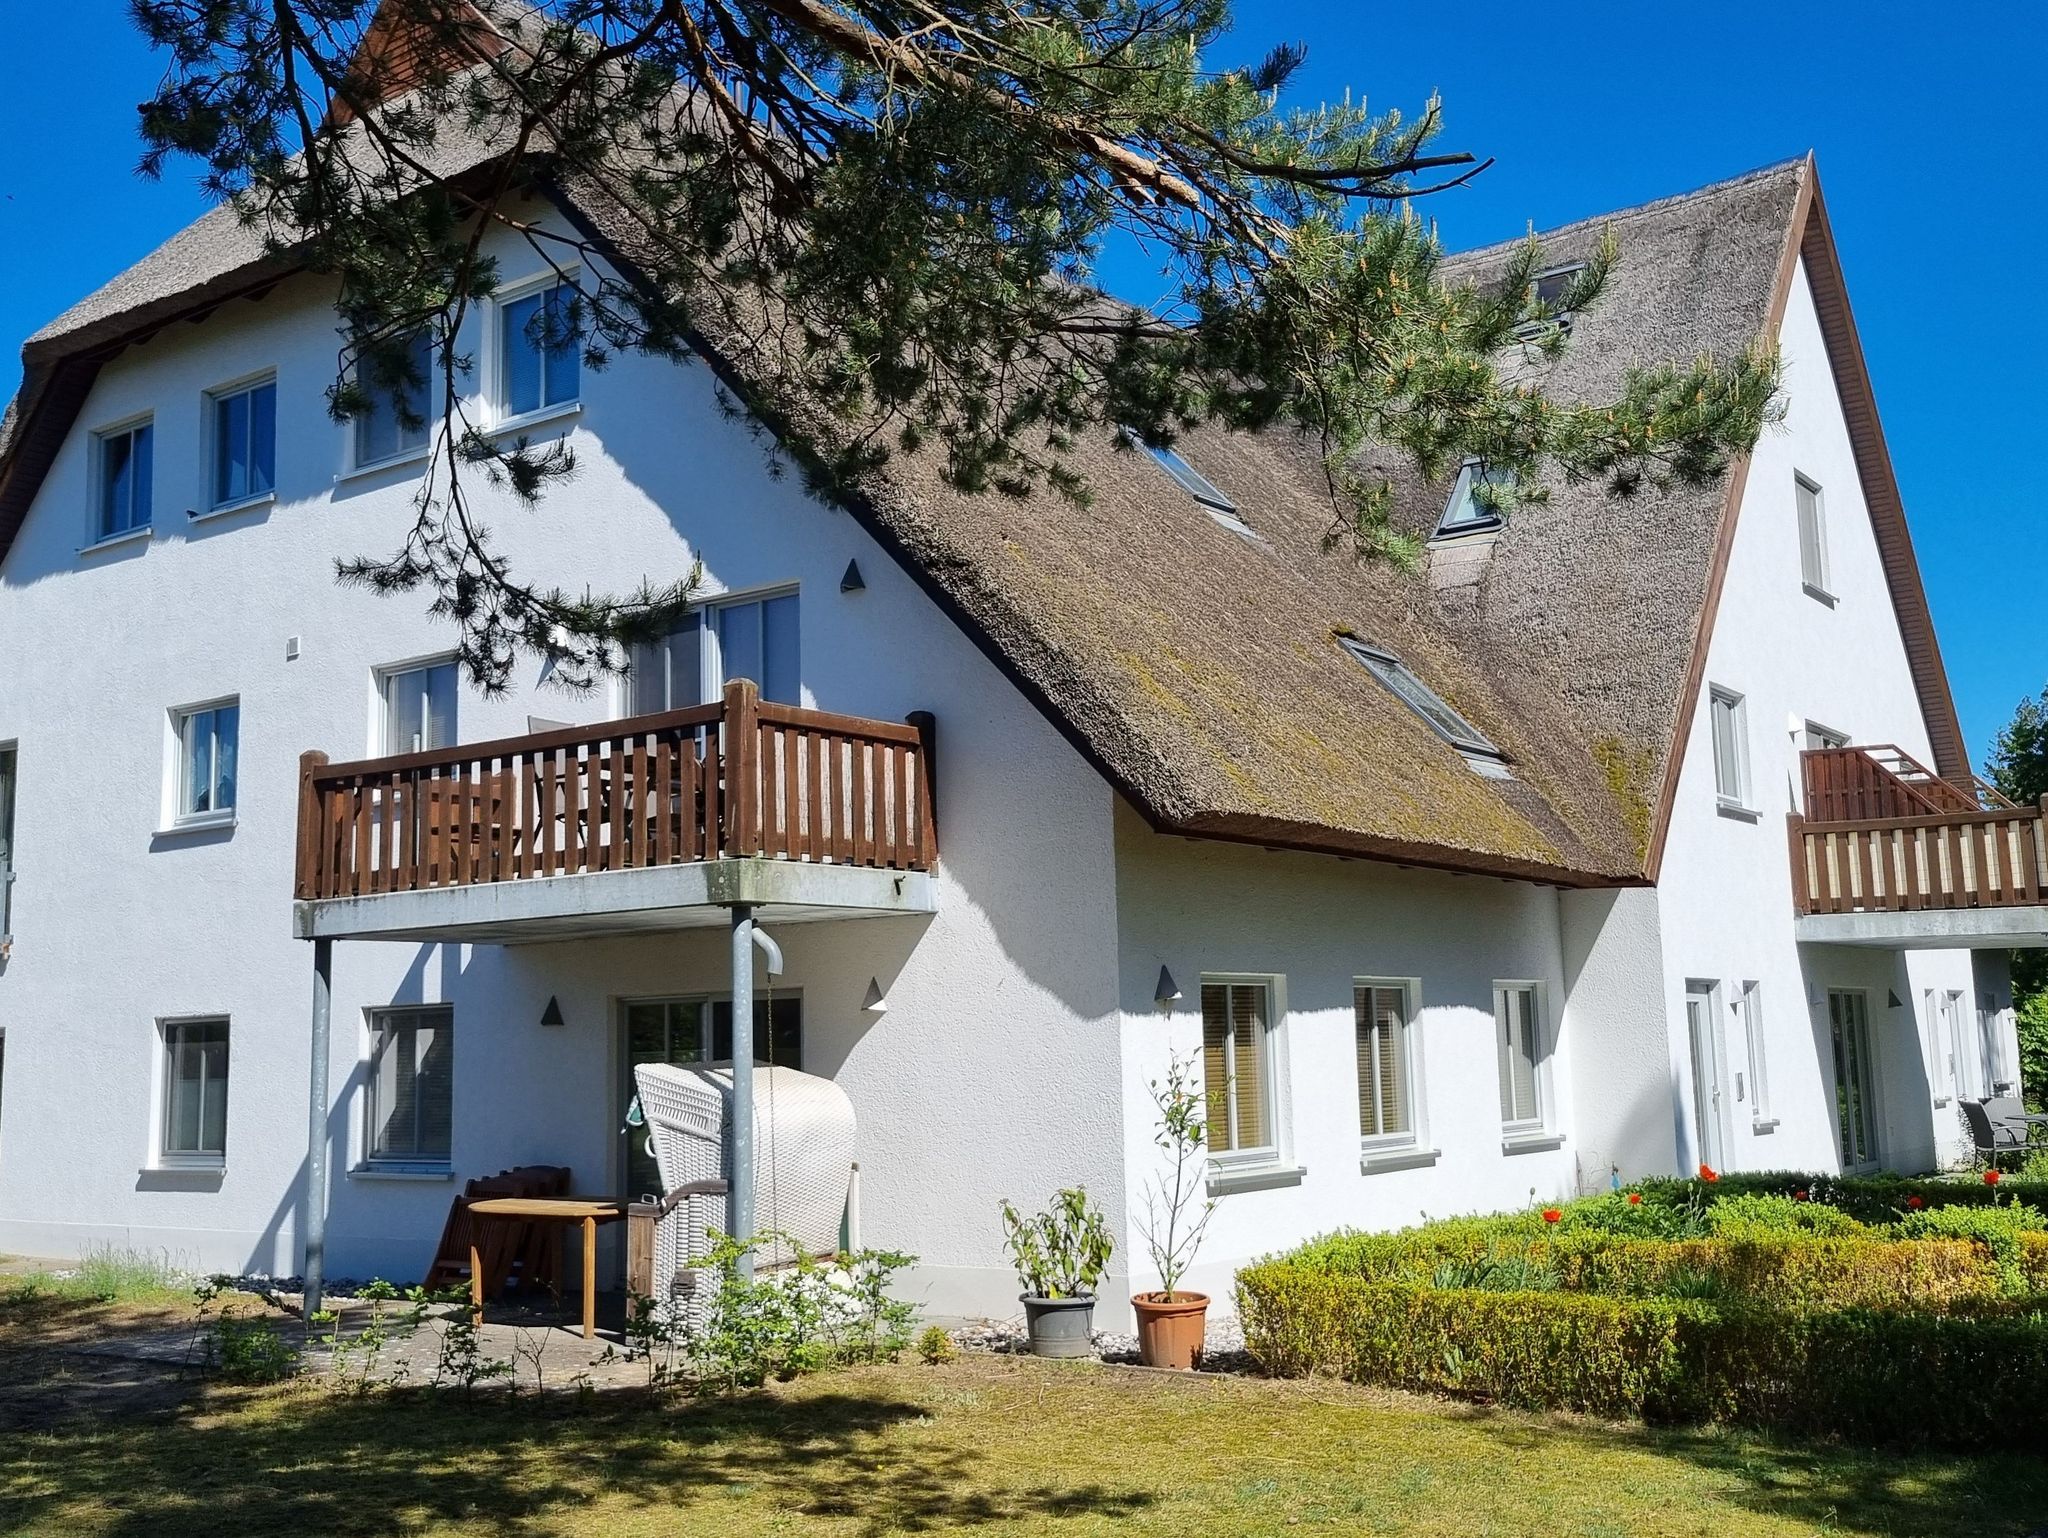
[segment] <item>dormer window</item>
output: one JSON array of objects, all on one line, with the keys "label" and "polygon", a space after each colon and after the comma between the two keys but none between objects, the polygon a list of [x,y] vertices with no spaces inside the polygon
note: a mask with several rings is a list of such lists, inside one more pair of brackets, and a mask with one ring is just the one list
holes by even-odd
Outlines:
[{"label": "dormer window", "polygon": [[1255,539],[1257,534],[1242,517],[1235,503],[1172,448],[1148,444],[1134,431],[1125,428],[1123,435],[1129,443],[1147,453],[1218,523],[1236,533]]},{"label": "dormer window", "polygon": [[1504,773],[1505,755],[1472,724],[1429,687],[1406,664],[1390,653],[1351,636],[1338,636],[1339,643],[1442,738],[1461,753],[1477,770]]},{"label": "dormer window", "polygon": [[1481,495],[1481,487],[1507,488],[1514,479],[1509,472],[1491,467],[1482,459],[1473,456],[1464,461],[1442,518],[1436,530],[1436,538],[1500,528],[1504,520],[1497,507],[1488,505]]},{"label": "dormer window", "polygon": [[1551,313],[1545,319],[1528,321],[1516,328],[1515,335],[1518,340],[1527,341],[1540,337],[1550,331],[1570,332],[1574,317],[1573,311],[1561,308],[1585,269],[1585,263],[1571,263],[1552,268],[1537,274],[1533,281],[1536,303]]}]

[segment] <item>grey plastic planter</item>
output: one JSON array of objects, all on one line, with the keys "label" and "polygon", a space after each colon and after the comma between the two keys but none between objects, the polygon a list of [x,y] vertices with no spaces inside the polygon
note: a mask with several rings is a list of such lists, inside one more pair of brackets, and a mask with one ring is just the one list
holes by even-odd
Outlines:
[{"label": "grey plastic planter", "polygon": [[1092,1355],[1092,1319],[1095,1300],[1092,1296],[1054,1299],[1022,1294],[1020,1301],[1024,1304],[1031,1354],[1047,1358],[1080,1358]]}]

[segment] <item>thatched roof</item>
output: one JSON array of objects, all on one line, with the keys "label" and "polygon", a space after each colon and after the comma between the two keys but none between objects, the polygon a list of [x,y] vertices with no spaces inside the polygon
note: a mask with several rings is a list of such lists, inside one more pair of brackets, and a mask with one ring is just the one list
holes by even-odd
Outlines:
[{"label": "thatched roof", "polygon": [[[1433,553],[1430,569],[1411,575],[1324,549],[1334,513],[1317,454],[1289,431],[1246,436],[1211,428],[1188,435],[1180,452],[1237,503],[1256,540],[1219,525],[1146,454],[1106,434],[1077,453],[1095,496],[1085,509],[1049,493],[1021,500],[957,493],[919,456],[895,461],[847,498],[854,513],[1152,825],[1167,830],[1582,884],[1651,879],[1731,525],[1736,483],[1611,498],[1600,485],[1555,485],[1550,501],[1519,507],[1496,537]],[[1818,213],[1811,161],[1797,161],[1544,236],[1545,248],[1564,262],[1613,228],[1623,251],[1607,296],[1574,323],[1568,352],[1548,369],[1547,387],[1567,398],[1607,398],[1627,368],[1711,352],[1727,358],[1775,330],[1796,254]],[[274,280],[284,265],[222,210],[206,217],[29,340],[23,393],[0,432],[0,559],[106,353],[179,315]],[[1336,642],[1343,632],[1393,651],[1506,753],[1513,778],[1482,776]],[[1925,615],[1901,515],[1878,532],[1905,555],[1893,586],[1911,647],[1918,624],[1932,668],[1915,662],[1937,752],[1954,719]],[[566,210],[632,267],[632,221],[572,187],[556,189]],[[1391,462],[1402,522],[1432,529],[1450,492]],[[736,339],[705,336],[703,351],[743,394],[757,364]],[[1482,278],[1508,256],[1506,246],[1454,258],[1452,276]]]}]

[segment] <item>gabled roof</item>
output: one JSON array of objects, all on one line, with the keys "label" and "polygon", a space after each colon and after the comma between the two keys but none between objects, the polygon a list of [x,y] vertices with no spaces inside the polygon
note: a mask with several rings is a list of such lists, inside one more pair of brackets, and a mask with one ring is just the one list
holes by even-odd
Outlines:
[{"label": "gabled roof", "polygon": [[[1182,440],[1187,460],[1234,499],[1255,540],[1216,523],[1153,459],[1106,432],[1077,451],[1096,495],[1086,509],[1046,493],[1023,500],[956,493],[924,457],[900,458],[859,484],[848,507],[1156,829],[1576,884],[1653,881],[1740,499],[1742,466],[1717,487],[1655,490],[1618,502],[1597,485],[1555,485],[1550,502],[1521,506],[1488,549],[1470,546],[1415,575],[1325,552],[1332,510],[1317,453],[1290,431],[1246,436],[1205,428]],[[1710,352],[1725,358],[1774,333],[1804,251],[1939,770],[1950,775],[1966,762],[1809,158],[1545,235],[1546,250],[1567,261],[1613,227],[1623,254],[1603,303],[1575,320],[1570,346],[1545,383],[1563,397],[1603,398],[1630,366]],[[29,341],[23,393],[0,436],[0,560],[103,357],[166,322],[275,280],[286,265],[221,212],[209,215]],[[1392,651],[1507,754],[1513,779],[1483,777],[1336,642],[1347,633]],[[554,189],[565,211],[633,270],[633,220],[572,184]],[[1402,521],[1427,533],[1450,492],[1390,460]],[[703,353],[743,396],[763,366],[738,337],[702,336]],[[1502,246],[1453,259],[1450,276],[1482,279],[1510,253]],[[455,161],[489,158],[470,145],[449,149]],[[797,413],[797,433],[831,433]]]}]

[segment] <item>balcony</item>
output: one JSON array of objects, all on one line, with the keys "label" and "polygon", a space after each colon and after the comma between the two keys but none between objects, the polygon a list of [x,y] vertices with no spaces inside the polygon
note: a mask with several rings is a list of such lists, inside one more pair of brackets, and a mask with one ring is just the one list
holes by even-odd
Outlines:
[{"label": "balcony", "polygon": [[300,938],[462,940],[496,943],[655,931],[720,923],[722,907],[774,905],[782,920],[931,912],[930,872],[937,856],[931,769],[933,726],[929,715],[887,723],[761,702],[753,682],[739,679],[718,703],[691,709],[365,761],[334,764],[317,752],[302,756],[295,889],[295,931]]},{"label": "balcony", "polygon": [[2048,946],[2048,800],[2034,807],[2018,807],[1978,779],[1962,786],[1943,779],[1894,746],[1813,749],[1802,754],[1803,807],[1788,820],[1797,934],[1802,941],[1922,948]]}]

